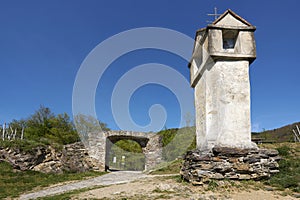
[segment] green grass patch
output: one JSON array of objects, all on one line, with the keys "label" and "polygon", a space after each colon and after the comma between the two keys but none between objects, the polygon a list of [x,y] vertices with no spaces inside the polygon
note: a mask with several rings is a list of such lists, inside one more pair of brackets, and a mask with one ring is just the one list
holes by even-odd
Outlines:
[{"label": "green grass patch", "polygon": [[214,180],[210,180],[208,184],[208,185],[207,189],[211,191],[213,191],[217,190],[218,186],[219,186],[218,181]]},{"label": "green grass patch", "polygon": [[185,154],[186,151],[190,150],[195,149],[196,145],[196,140],[195,127],[183,127],[185,128],[175,129],[171,129],[163,130],[158,133],[162,138],[163,151],[162,152],[163,160],[168,161],[172,161],[179,157],[180,157]]},{"label": "green grass patch", "polygon": [[300,193],[300,161],[299,157],[291,153],[292,152],[299,152],[300,150],[300,144],[296,145],[294,145],[291,147],[286,145],[282,146],[280,146],[276,149],[279,151],[280,156],[282,156],[282,160],[279,161],[279,167],[280,173],[277,174],[273,176],[268,180],[265,183],[268,185],[275,187],[280,190],[284,190],[288,188],[294,192]]},{"label": "green grass patch", "polygon": [[46,174],[38,172],[32,171],[14,171],[9,164],[4,162],[0,162],[0,199],[8,197],[16,197],[23,193],[30,191],[37,187],[45,187],[62,182],[77,180],[81,180],[87,177],[92,177],[99,176],[105,174],[104,172],[97,172],[89,171],[91,172],[74,173],[52,174]]},{"label": "green grass patch", "polygon": [[163,163],[162,165],[158,166],[159,167],[155,169],[149,173],[155,175],[166,174],[179,174],[182,163],[182,159],[179,159],[175,160],[171,162]]},{"label": "green grass patch", "polygon": [[32,152],[33,150],[34,149],[40,146],[44,146],[44,147],[48,144],[44,142],[42,142],[31,140],[20,140],[8,141],[4,141],[0,140],[0,147],[5,148],[15,149],[19,149],[22,152]]},{"label": "green grass patch", "polygon": [[277,148],[276,148],[278,151],[280,156],[288,157],[290,154],[291,148],[285,145]]}]

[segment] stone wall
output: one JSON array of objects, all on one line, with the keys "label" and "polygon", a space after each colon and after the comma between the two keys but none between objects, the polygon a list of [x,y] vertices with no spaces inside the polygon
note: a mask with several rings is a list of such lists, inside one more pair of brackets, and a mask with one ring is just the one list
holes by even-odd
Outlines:
[{"label": "stone wall", "polygon": [[56,149],[50,146],[46,147],[44,146],[40,146],[35,148],[30,151],[22,151],[18,148],[4,148],[0,147],[0,162],[3,161],[10,163],[14,169],[25,171],[23,170],[30,170],[39,171],[45,173],[61,173],[65,171],[77,172],[81,172],[91,170],[99,170],[97,160],[89,157],[87,151],[82,143],[78,142],[73,144],[66,145],[61,149]]},{"label": "stone wall", "polygon": [[148,170],[152,168],[158,164],[162,162],[162,143],[161,139],[163,139],[158,135],[153,135],[149,141],[148,142],[146,147],[144,149],[143,147],[143,152],[145,155],[146,161],[145,166],[145,170]]},{"label": "stone wall", "polygon": [[223,147],[215,147],[212,149],[212,153],[208,154],[201,153],[200,150],[188,151],[184,158],[184,162],[181,170],[181,174],[184,179],[194,184],[202,184],[214,179],[218,180],[219,179],[244,180],[252,179],[256,180],[268,178],[272,175],[279,172],[278,168],[279,166],[277,162],[280,158],[277,150],[263,149],[243,149]]}]

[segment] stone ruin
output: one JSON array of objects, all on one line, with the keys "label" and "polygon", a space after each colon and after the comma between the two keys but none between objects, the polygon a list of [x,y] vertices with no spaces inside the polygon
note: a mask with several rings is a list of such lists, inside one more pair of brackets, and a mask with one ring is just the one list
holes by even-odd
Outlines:
[{"label": "stone ruin", "polygon": [[0,162],[3,161],[10,163],[14,169],[21,170],[32,170],[47,173],[61,173],[64,171],[80,172],[92,170],[100,171],[109,170],[109,160],[108,160],[110,151],[113,144],[120,140],[126,139],[136,141],[142,148],[145,159],[145,164],[144,169],[148,170],[154,167],[162,161],[162,145],[161,136],[154,133],[150,133],[127,131],[101,131],[103,132],[88,133],[88,139],[86,143],[80,142],[64,145],[62,149],[56,149],[50,146],[40,146],[36,147],[30,151],[26,152],[18,148],[8,148],[0,147]]},{"label": "stone ruin", "polygon": [[249,66],[256,58],[256,48],[254,36],[255,27],[232,11],[228,10],[212,23],[205,28],[201,29],[196,32],[193,54],[189,65],[191,81],[191,85],[195,90],[196,126],[196,138],[197,150],[188,152],[185,156],[183,165],[181,171],[183,178],[194,183],[202,183],[211,179],[258,179],[270,177],[270,175],[278,172],[278,152],[274,150],[259,149],[251,140],[250,103],[250,93]]},{"label": "stone ruin", "polygon": [[88,141],[85,145],[88,151],[90,157],[91,157],[98,161],[98,165],[100,170],[109,170],[109,162],[108,157],[109,159],[109,153],[113,144],[120,140],[126,139],[136,141],[142,148],[143,153],[145,156],[145,170],[149,170],[161,162],[162,162],[162,145],[161,136],[154,133],[149,133],[129,131],[101,131],[103,132],[91,133],[88,134]]}]

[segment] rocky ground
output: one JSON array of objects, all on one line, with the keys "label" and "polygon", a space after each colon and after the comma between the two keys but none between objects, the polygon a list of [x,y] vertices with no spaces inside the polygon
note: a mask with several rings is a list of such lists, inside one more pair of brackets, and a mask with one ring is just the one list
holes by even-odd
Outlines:
[{"label": "rocky ground", "polygon": [[[73,192],[65,197],[59,196],[55,199],[91,199],[114,200],[123,200],[127,199],[134,200],[138,200],[142,199],[149,200],[163,199],[184,200],[194,200],[199,199],[203,200],[230,199],[240,199],[244,200],[257,199],[264,199],[269,200],[281,199],[285,200],[292,199],[296,199],[296,196],[289,196],[287,191],[283,192],[274,190],[273,188],[264,186],[262,183],[252,181],[248,182],[227,181],[214,181],[209,184],[195,186],[180,179],[178,175],[147,175],[140,172],[114,172],[98,177],[87,180],[59,185],[31,193],[22,195],[18,199],[33,199],[50,195],[57,195],[60,193]],[[83,192],[77,189],[82,189],[85,188]]]},{"label": "rocky ground", "polygon": [[90,199],[121,200],[127,199],[134,200],[147,199],[151,200],[158,199],[185,200],[194,200],[198,199],[205,200],[214,200],[218,199],[251,200],[259,199],[274,200],[280,199],[285,200],[292,199],[296,199],[295,197],[287,196],[282,196],[282,192],[275,191],[271,188],[266,188],[261,184],[258,183],[247,187],[244,185],[236,183],[231,183],[224,181],[220,181],[218,185],[196,186],[186,183],[178,182],[177,178],[163,177],[149,177],[144,179],[124,184],[113,185],[96,189],[95,189],[71,196],[71,199]]}]

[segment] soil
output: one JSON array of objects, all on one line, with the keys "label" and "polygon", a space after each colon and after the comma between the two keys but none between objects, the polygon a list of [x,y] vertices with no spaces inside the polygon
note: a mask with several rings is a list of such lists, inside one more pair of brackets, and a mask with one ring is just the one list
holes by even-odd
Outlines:
[{"label": "soil", "polygon": [[194,186],[188,183],[179,181],[179,178],[169,177],[161,177],[157,176],[155,177],[149,177],[132,182],[123,184],[112,185],[96,189],[94,189],[72,196],[72,199],[92,199],[115,200],[124,200],[128,199],[133,200],[147,199],[152,200],[160,199],[181,200],[197,200],[195,199],[208,200],[226,199],[241,200],[281,200],[298,199],[289,195],[283,196],[283,191],[276,191],[272,188],[266,188],[263,184],[256,182],[250,184],[230,181],[225,181],[213,182],[207,185]]}]

